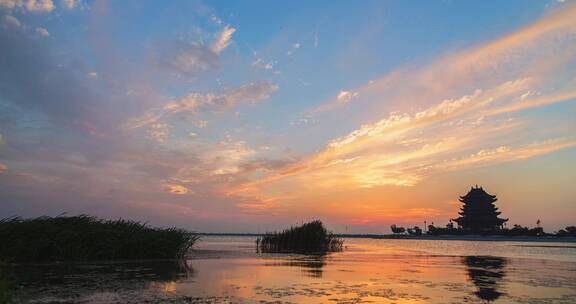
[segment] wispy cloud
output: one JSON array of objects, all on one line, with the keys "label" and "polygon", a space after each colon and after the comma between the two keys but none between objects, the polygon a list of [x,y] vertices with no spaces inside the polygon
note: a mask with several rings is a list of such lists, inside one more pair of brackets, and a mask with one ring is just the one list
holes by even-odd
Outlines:
[{"label": "wispy cloud", "polygon": [[220,57],[220,53],[227,48],[231,41],[232,36],[236,29],[227,25],[222,30],[215,34],[215,38],[211,44],[204,43],[204,39],[198,39],[194,41],[190,41],[183,39],[162,43],[156,48],[155,55],[155,61],[158,67],[181,79],[195,79],[206,72],[217,70],[221,67],[222,63]]},{"label": "wispy cloud", "polygon": [[243,103],[256,103],[266,99],[279,88],[278,86],[266,81],[262,81],[244,85],[237,88],[227,90],[222,94],[218,95],[210,93],[206,94],[193,93],[173,101],[160,108],[155,108],[148,111],[141,116],[131,119],[123,125],[123,129],[133,129],[154,123],[167,116],[179,113],[186,113],[193,116],[198,110],[209,111],[217,111],[227,109]]},{"label": "wispy cloud", "polygon": [[281,199],[285,199],[288,197],[280,197],[258,196],[253,197],[245,197],[240,200],[236,205],[242,213],[255,214],[262,214],[268,216],[275,216],[281,208],[275,203]]},{"label": "wispy cloud", "polygon": [[313,184],[316,189],[355,189],[387,185],[412,186],[435,174],[447,171],[458,171],[510,161],[522,160],[576,145],[576,139],[572,137],[560,137],[541,129],[546,139],[534,140],[520,129],[530,124],[530,120],[509,116],[527,109],[576,99],[575,80],[566,64],[576,56],[573,33],[576,29],[576,5],[547,16],[536,22],[501,38],[470,49],[440,58],[425,68],[401,69],[352,92],[341,91],[335,99],[312,110],[307,114],[316,115],[322,112],[337,110],[339,105],[353,97],[359,99],[353,104],[358,107],[367,107],[373,111],[382,100],[390,101],[392,106],[408,100],[428,106],[420,111],[397,111],[375,122],[365,124],[346,135],[333,139],[320,151],[260,179],[234,188],[231,193],[271,195],[288,190],[305,195],[310,191],[309,185]]},{"label": "wispy cloud", "polygon": [[345,103],[350,101],[353,97],[354,98],[358,96],[358,93],[344,90],[341,90],[338,94],[336,98],[337,101],[341,103]]},{"label": "wispy cloud", "polygon": [[218,54],[224,50],[229,44],[232,38],[233,33],[237,30],[234,27],[226,26],[217,36],[211,47],[212,51]]},{"label": "wispy cloud", "polygon": [[54,4],[52,0],[28,0],[25,2],[25,6],[28,11],[35,12],[40,12],[44,13],[46,12],[50,12],[55,8]]},{"label": "wispy cloud", "polygon": [[31,12],[38,13],[46,13],[50,12],[54,10],[55,6],[52,0],[0,0],[0,6],[9,9],[20,9]]},{"label": "wispy cloud", "polygon": [[180,195],[184,195],[189,193],[189,189],[181,185],[177,184],[170,183],[165,181],[164,180],[161,184],[162,189],[172,194]]},{"label": "wispy cloud", "polygon": [[453,170],[458,170],[462,168],[479,167],[487,164],[491,165],[503,162],[521,160],[571,147],[576,147],[576,139],[572,138],[558,138],[560,139],[555,139],[532,143],[513,148],[506,146],[500,146],[495,148],[478,150],[479,151],[468,156],[448,161],[441,164],[429,166],[427,169]]},{"label": "wispy cloud", "polygon": [[289,50],[288,50],[286,54],[288,55],[286,56],[290,56],[293,55],[299,48],[300,50],[301,44],[299,42],[295,42],[297,43],[293,43]]},{"label": "wispy cloud", "polygon": [[60,1],[63,8],[64,7],[66,9],[71,10],[77,7],[78,5],[78,1],[76,0],[62,0]]},{"label": "wispy cloud", "polygon": [[[411,104],[426,104],[435,99],[440,99],[461,94],[466,90],[491,86],[515,78],[540,77],[544,81],[565,81],[570,78],[559,79],[553,74],[562,71],[562,75],[568,73],[567,64],[574,55],[574,39],[572,35],[576,24],[573,17],[576,13],[576,5],[568,5],[559,10],[545,16],[539,20],[501,38],[460,51],[447,54],[422,67],[410,66],[392,71],[383,77],[370,81],[365,85],[354,90],[361,95],[360,102],[369,103],[385,100],[387,105],[399,105],[410,99]],[[318,115],[338,109],[343,105],[335,97],[305,112],[305,116]]]},{"label": "wispy cloud", "polygon": [[274,62],[272,61],[266,61],[265,59],[261,58],[255,58],[257,59],[253,61],[252,66],[265,69],[268,70],[272,70],[274,67]]},{"label": "wispy cloud", "polygon": [[2,17],[2,22],[3,26],[6,26],[13,27],[17,28],[22,26],[22,24],[16,17],[9,15],[5,15],[3,16]]},{"label": "wispy cloud", "polygon": [[216,53],[210,48],[198,42],[174,41],[162,46],[160,51],[157,56],[156,61],[160,67],[180,78],[187,77],[196,77],[203,72],[217,69],[221,64],[217,53]]},{"label": "wispy cloud", "polygon": [[[152,16],[130,11],[135,20],[123,18],[132,4],[65,0],[44,1],[0,0],[0,174],[2,215],[28,210],[27,214],[98,211],[102,216],[166,217],[164,223],[202,223],[204,229],[247,219],[259,219],[246,224],[247,230],[258,229],[264,220],[279,225],[311,214],[353,225],[375,225],[383,220],[408,221],[448,214],[442,207],[417,202],[420,198],[403,199],[395,194],[428,195],[422,188],[452,176],[465,177],[474,168],[494,166],[486,171],[498,170],[496,164],[518,161],[576,146],[572,121],[558,120],[571,114],[555,110],[572,105],[551,106],[576,99],[576,74],[573,69],[576,50],[574,5],[556,5],[560,10],[501,38],[440,56],[426,63],[399,68],[356,88],[358,78],[369,75],[326,75],[335,67],[306,66],[312,63],[330,64],[343,58],[334,55],[340,39],[356,30],[351,28],[339,33],[325,33],[334,40],[320,48],[317,20],[299,21],[252,34],[242,14],[226,15],[239,25],[228,26],[205,4],[194,2],[178,3],[178,8],[200,6],[192,18],[158,12],[158,20],[167,21],[167,27],[155,27],[153,31],[133,31],[132,25]],[[153,15],[158,4],[137,3]],[[311,96],[331,97],[315,107]],[[297,115],[302,107],[312,108],[303,115]],[[327,14],[324,22],[335,24]],[[277,93],[279,83],[286,90]]]},{"label": "wispy cloud", "polygon": [[36,28],[36,32],[39,36],[43,37],[47,37],[51,35],[50,34],[47,29],[41,27],[37,27],[39,28]]},{"label": "wispy cloud", "polygon": [[316,48],[319,46],[319,27],[317,26],[314,32],[314,36],[313,47]]}]

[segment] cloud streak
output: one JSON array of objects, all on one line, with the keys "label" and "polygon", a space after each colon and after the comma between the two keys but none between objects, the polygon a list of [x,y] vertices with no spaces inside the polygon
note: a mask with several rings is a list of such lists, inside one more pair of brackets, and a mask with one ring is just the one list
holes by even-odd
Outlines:
[{"label": "cloud streak", "polygon": [[[521,160],[576,146],[576,139],[572,137],[559,137],[542,129],[544,140],[535,140],[520,130],[532,124],[530,120],[522,117],[521,112],[533,108],[574,100],[576,96],[575,85],[576,77],[567,64],[576,57],[576,42],[573,35],[576,31],[576,6],[573,5],[544,17],[540,20],[503,37],[468,50],[442,57],[426,67],[401,69],[353,91],[357,100],[351,105],[368,108],[372,112],[381,106],[383,99],[393,105],[408,100],[427,106],[421,111],[396,111],[374,122],[365,124],[346,135],[333,139],[320,151],[260,179],[235,187],[230,193],[256,195],[278,195],[288,190],[304,197],[311,191],[310,184],[318,191],[328,191],[335,188],[350,190],[383,186],[415,186],[428,177],[444,172],[459,171],[511,161]],[[348,101],[353,96],[347,91],[341,91],[336,99],[312,109],[306,115],[326,115],[339,109],[344,100]]]},{"label": "cloud streak", "polygon": [[[411,65],[390,71],[361,86],[353,87],[360,75],[331,75],[343,58],[333,54],[350,30],[326,34],[330,43],[318,47],[318,26],[312,37],[309,30],[319,21],[289,23],[269,30],[252,33],[242,14],[227,15],[236,23],[233,28],[216,16],[207,5],[192,2],[180,3],[177,8],[194,16],[176,14],[164,4],[143,2],[135,5],[143,10],[128,10],[135,4],[96,2],[74,1],[0,1],[0,186],[1,216],[86,212],[101,216],[128,216],[168,224],[198,225],[203,230],[222,231],[223,218],[231,231],[245,226],[247,231],[272,227],[313,215],[346,225],[376,225],[380,220],[410,220],[448,215],[441,203],[446,199],[425,188],[450,176],[460,179],[481,172],[510,172],[493,165],[524,160],[576,146],[573,123],[561,109],[570,108],[576,94],[574,6],[567,5],[538,21],[498,38],[463,50],[447,53],[419,66]],[[134,32],[134,24],[148,19],[166,21],[166,25]],[[421,203],[422,196],[431,194],[430,202],[440,201],[438,207]],[[311,100],[331,94],[331,99],[316,105]],[[310,63],[335,65],[317,68]],[[329,14],[324,22],[334,24]]]},{"label": "cloud streak", "polygon": [[[359,101],[367,103],[386,100],[386,104],[398,105],[410,99],[413,103],[422,105],[436,99],[443,99],[451,95],[453,96],[479,87],[479,85],[492,86],[514,78],[524,78],[538,75],[542,77],[554,78],[553,71],[567,73],[567,65],[574,56],[574,40],[576,5],[566,5],[561,9],[546,15],[537,21],[492,41],[460,51],[447,54],[422,67],[409,66],[395,70],[380,78],[370,81],[365,85],[354,90],[362,97]],[[343,105],[336,97],[305,112],[305,116],[318,115],[338,109]]]},{"label": "cloud streak", "polygon": [[221,111],[235,106],[241,104],[253,104],[265,100],[278,89],[278,86],[266,81],[262,81],[244,85],[237,88],[230,89],[219,95],[210,93],[206,94],[193,93],[173,101],[159,108],[155,108],[150,110],[138,117],[131,119],[123,125],[124,130],[134,129],[155,123],[166,117],[180,113],[184,113],[193,116],[200,110],[205,111]]},{"label": "cloud streak", "polygon": [[55,6],[52,0],[0,0],[0,7],[3,7],[7,9],[19,9],[30,12],[35,13],[48,13],[54,10]]},{"label": "cloud streak", "polygon": [[226,26],[217,36],[214,42],[213,43],[211,48],[214,53],[218,54],[224,50],[226,48],[227,48],[231,41],[233,33],[237,30],[234,27]]}]

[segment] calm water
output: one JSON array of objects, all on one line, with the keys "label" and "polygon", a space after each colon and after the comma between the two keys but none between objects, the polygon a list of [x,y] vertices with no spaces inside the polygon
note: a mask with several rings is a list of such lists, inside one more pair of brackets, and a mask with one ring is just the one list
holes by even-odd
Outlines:
[{"label": "calm water", "polygon": [[113,263],[18,266],[14,272],[20,283],[14,303],[292,303],[487,303],[576,303],[576,243],[481,242],[453,241],[345,239],[346,251],[323,256],[279,255],[259,255],[254,252],[254,238],[240,237],[204,237],[188,261],[180,263],[171,261]]}]

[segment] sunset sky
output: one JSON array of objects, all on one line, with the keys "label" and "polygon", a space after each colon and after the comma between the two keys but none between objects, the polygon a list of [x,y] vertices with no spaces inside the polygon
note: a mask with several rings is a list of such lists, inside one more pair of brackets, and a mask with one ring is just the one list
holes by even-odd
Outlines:
[{"label": "sunset sky", "polygon": [[388,233],[390,224],[410,226],[433,222],[442,226],[458,215],[458,198],[476,184],[499,197],[498,206],[510,223],[534,226],[539,218],[548,232],[576,223],[576,1],[205,1],[146,1],[0,0],[0,217],[87,213],[106,218],[129,218],[164,226],[175,226],[206,232],[264,232],[318,217],[336,232],[365,233]]}]

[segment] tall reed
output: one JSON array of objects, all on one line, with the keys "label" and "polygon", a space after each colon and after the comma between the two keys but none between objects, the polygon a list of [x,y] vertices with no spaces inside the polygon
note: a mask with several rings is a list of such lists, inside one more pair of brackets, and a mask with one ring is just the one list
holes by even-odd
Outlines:
[{"label": "tall reed", "polygon": [[12,284],[10,277],[8,272],[6,263],[0,260],[0,303],[8,303],[10,299],[13,287]]},{"label": "tall reed", "polygon": [[198,236],[194,233],[182,229],[149,227],[147,224],[129,220],[104,220],[86,215],[73,216],[41,217],[29,219],[23,219],[19,217],[13,217],[0,220],[0,259],[9,262],[34,262],[80,260],[146,259],[170,259],[183,257],[191,246],[198,240]]},{"label": "tall reed", "polygon": [[257,239],[257,249],[262,252],[284,252],[307,253],[318,253],[334,251],[341,251],[343,246],[343,240],[338,238],[326,229],[321,221],[316,220],[296,227],[292,227],[281,232],[268,233]]}]

